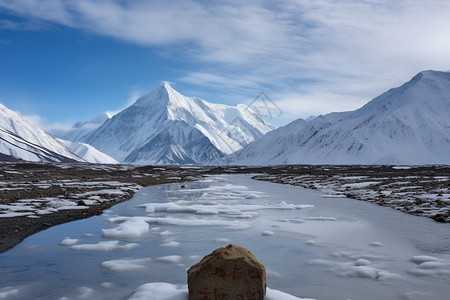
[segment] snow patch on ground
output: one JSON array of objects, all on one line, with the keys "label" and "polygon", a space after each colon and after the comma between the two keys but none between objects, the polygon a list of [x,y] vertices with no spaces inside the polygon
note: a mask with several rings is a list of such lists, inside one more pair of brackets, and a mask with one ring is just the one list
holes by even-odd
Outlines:
[{"label": "snow patch on ground", "polygon": [[[142,285],[136,289],[133,295],[128,300],[146,300],[150,299],[155,300],[188,300],[188,291],[186,286],[179,287],[175,285],[168,283],[158,282],[153,283],[149,283]],[[299,298],[280,291],[267,288],[266,293],[265,300],[312,300],[314,299]]]}]

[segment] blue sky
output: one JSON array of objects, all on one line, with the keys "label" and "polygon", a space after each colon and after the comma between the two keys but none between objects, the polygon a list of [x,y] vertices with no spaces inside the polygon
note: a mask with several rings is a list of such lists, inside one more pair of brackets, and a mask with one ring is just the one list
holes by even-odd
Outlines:
[{"label": "blue sky", "polygon": [[175,89],[188,96],[197,96],[212,102],[230,104],[249,103],[263,90],[283,112],[283,116],[268,120],[279,126],[297,118],[329,112],[356,109],[381,93],[408,80],[419,71],[427,69],[450,70],[450,2],[441,0],[420,0],[389,1],[363,0],[234,1],[70,0],[0,0],[0,102],[25,116],[45,129],[70,126],[76,121],[91,118],[104,111],[117,111],[127,106],[140,95],[157,87],[163,81],[169,81]]}]

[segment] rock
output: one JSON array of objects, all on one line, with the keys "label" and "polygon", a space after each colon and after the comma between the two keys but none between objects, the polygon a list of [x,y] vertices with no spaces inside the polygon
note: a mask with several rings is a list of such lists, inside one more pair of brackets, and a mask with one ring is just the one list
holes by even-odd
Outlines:
[{"label": "rock", "polygon": [[263,300],[266,292],[266,273],[264,265],[248,250],[237,245],[230,244],[226,247],[217,249],[210,254],[206,256],[198,263],[191,267],[188,271],[188,280],[189,300]]}]

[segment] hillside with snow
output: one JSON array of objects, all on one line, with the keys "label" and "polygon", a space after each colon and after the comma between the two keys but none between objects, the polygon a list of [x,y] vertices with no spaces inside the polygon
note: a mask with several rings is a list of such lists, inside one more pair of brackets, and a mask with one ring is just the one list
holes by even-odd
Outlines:
[{"label": "hillside with snow", "polygon": [[300,119],[269,133],[257,141],[227,157],[221,162],[225,163],[249,165],[306,164],[450,164],[450,72],[422,71],[408,82],[397,88],[392,89],[375,98],[361,108],[351,112],[333,113],[317,117],[309,121]]},{"label": "hillside with snow", "polygon": [[118,161],[93,147],[90,145],[80,142],[72,142],[60,139],[57,139],[75,154],[87,162],[97,164],[118,164]]},{"label": "hillside with snow", "polygon": [[2,155],[2,160],[22,160],[40,162],[68,162],[85,161],[76,155],[54,138],[41,129],[27,121],[15,112],[0,104],[0,152]]},{"label": "hillside with snow", "polygon": [[196,97],[186,97],[174,90],[169,84],[166,83],[138,99],[134,104],[109,119],[98,128],[81,139],[82,142],[89,144],[119,161],[125,163],[148,164],[187,164],[196,163],[218,158],[236,151],[259,138],[266,133],[274,129],[273,125],[267,123],[249,108],[244,105],[230,106],[211,103]]}]

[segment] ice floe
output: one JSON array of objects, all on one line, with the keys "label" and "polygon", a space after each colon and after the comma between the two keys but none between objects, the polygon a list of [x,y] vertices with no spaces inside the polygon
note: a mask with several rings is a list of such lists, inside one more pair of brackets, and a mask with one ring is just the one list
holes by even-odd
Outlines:
[{"label": "ice floe", "polygon": [[168,255],[170,256],[165,256],[156,258],[155,261],[167,263],[179,263],[182,259],[182,257],[178,255]]},{"label": "ice floe", "polygon": [[99,243],[95,244],[82,244],[71,246],[70,248],[74,250],[81,251],[107,252],[113,251],[116,250],[129,250],[140,246],[141,245],[137,243],[119,244],[119,241],[100,241]]},{"label": "ice floe", "polygon": [[322,266],[329,267],[332,272],[340,276],[349,277],[363,278],[367,278],[381,280],[385,280],[399,277],[399,275],[390,272],[386,270],[380,269],[375,267],[369,266],[370,262],[365,260],[358,260],[355,262],[342,262],[330,260],[320,259],[316,259],[309,262],[309,264]]},{"label": "ice floe", "polygon": [[165,243],[161,244],[162,247],[171,248],[179,247],[181,244],[179,242],[173,241],[172,241]]},{"label": "ice floe", "polygon": [[118,259],[114,260],[106,261],[102,263],[102,266],[112,271],[117,271],[121,272],[130,271],[136,271],[143,270],[147,269],[147,265],[153,260],[151,258],[129,259],[123,258],[125,259]]},{"label": "ice floe", "polygon": [[110,239],[127,240],[137,240],[143,235],[149,232],[149,225],[144,219],[140,218],[129,218],[115,228],[107,229],[102,229],[103,236]]},{"label": "ice floe", "polygon": [[79,241],[79,239],[73,239],[69,237],[67,237],[59,243],[61,244],[59,245],[64,246],[72,246],[78,243]]}]

